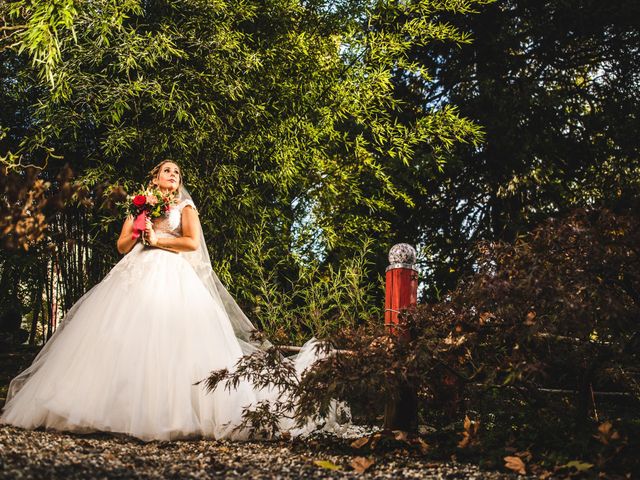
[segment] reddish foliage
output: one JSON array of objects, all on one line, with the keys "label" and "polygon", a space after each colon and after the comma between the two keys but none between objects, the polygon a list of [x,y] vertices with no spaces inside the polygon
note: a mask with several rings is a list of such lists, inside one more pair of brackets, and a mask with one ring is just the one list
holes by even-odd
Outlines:
[{"label": "reddish foliage", "polygon": [[[301,383],[287,386],[293,390],[289,406],[299,420],[327,412],[331,399],[343,400],[374,421],[386,399],[393,398],[404,384],[412,385],[418,392],[422,418],[444,431],[455,421],[457,437],[448,443],[450,449],[493,453],[495,467],[505,460],[505,452],[531,447],[532,451],[561,450],[567,455],[591,455],[599,469],[612,464],[630,447],[622,434],[610,435],[612,445],[600,441],[604,434],[594,419],[592,389],[616,389],[630,393],[637,405],[640,395],[637,375],[638,369],[640,301],[640,224],[634,215],[578,210],[566,218],[550,220],[514,243],[481,244],[475,273],[438,304],[422,305],[404,314],[410,339],[407,343],[385,332],[382,326],[355,329],[332,337],[327,345],[341,347],[304,375]],[[560,388],[578,392],[560,397],[547,394],[540,387]],[[461,422],[465,412],[471,412],[474,418]],[[487,434],[492,427],[494,438],[492,447]],[[518,463],[509,456],[512,466]]]},{"label": "reddish foliage", "polygon": [[32,167],[17,171],[4,166],[0,168],[0,191],[2,195],[2,200],[0,204],[0,227],[1,237],[0,244],[7,249],[18,249],[27,250],[43,240],[47,230],[49,221],[74,197],[81,202],[87,195],[86,188],[72,183],[72,173],[69,167],[63,168],[52,183],[43,179],[39,169]]}]

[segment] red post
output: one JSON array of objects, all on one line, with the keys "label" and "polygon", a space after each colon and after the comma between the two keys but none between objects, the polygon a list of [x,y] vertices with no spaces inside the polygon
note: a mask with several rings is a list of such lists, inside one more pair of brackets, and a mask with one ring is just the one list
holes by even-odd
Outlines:
[{"label": "red post", "polygon": [[399,266],[387,269],[386,274],[385,305],[385,324],[388,328],[391,334],[401,334],[404,340],[409,340],[408,332],[402,328],[400,316],[401,311],[417,304],[418,273],[412,268]]},{"label": "red post", "polygon": [[[404,318],[400,316],[401,311],[417,304],[418,273],[415,266],[416,250],[410,245],[402,243],[393,246],[389,253],[390,264],[386,270],[385,301],[385,324],[390,334],[399,335],[400,341],[408,343],[411,339],[410,332],[403,326]],[[406,384],[401,386],[393,399],[387,399],[385,407],[384,428],[391,430],[401,430],[411,432],[416,432],[418,427],[417,408],[417,392],[413,385]]]}]

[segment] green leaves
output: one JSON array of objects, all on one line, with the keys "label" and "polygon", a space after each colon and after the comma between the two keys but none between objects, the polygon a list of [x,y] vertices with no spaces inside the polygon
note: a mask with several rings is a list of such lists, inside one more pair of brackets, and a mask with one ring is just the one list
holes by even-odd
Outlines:
[{"label": "green leaves", "polygon": [[[15,21],[25,20],[11,54],[34,61],[33,67],[18,67],[8,75],[38,91],[31,99],[26,92],[21,100],[34,108],[21,123],[17,152],[36,158],[63,157],[81,178],[103,172],[103,182],[122,184],[132,178],[139,180],[160,158],[171,157],[181,164],[194,197],[201,203],[201,217],[214,260],[230,277],[245,277],[252,259],[246,245],[260,240],[254,226],[267,217],[265,234],[277,250],[273,257],[288,259],[275,273],[275,283],[286,290],[287,280],[298,268],[296,257],[322,274],[335,269],[361,247],[363,238],[377,238],[375,256],[387,247],[393,236],[390,219],[399,205],[409,209],[417,206],[405,179],[412,179],[415,153],[421,146],[448,151],[455,142],[477,140],[477,128],[451,110],[400,101],[403,78],[427,78],[423,64],[408,60],[408,52],[433,40],[465,42],[465,36],[438,19],[439,12],[457,12],[456,4],[431,0],[403,4],[376,2],[302,4],[285,0],[225,2],[178,0],[152,2],[99,0],[85,3],[59,0],[53,3],[16,1],[11,4]],[[256,298],[257,288],[245,283],[241,297]],[[463,9],[475,2],[458,2]],[[367,278],[375,283],[375,272]]]},{"label": "green leaves", "polygon": [[25,28],[20,33],[18,37],[19,43],[19,52],[26,50],[32,58],[33,65],[37,66],[40,74],[44,78],[53,86],[55,85],[55,71],[61,60],[62,53],[69,36],[75,41],[76,37],[74,26],[74,21],[78,13],[76,6],[78,2],[74,0],[31,1],[28,5],[24,2],[14,2],[9,5],[9,13],[13,18],[21,17],[26,20]]}]

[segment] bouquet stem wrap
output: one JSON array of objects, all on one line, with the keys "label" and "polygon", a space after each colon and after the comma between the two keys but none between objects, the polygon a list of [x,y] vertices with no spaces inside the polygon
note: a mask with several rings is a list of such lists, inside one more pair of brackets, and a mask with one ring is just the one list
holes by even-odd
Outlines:
[{"label": "bouquet stem wrap", "polygon": [[[138,214],[134,220],[132,238],[135,239],[139,238],[141,234],[145,231],[146,226],[147,212],[143,211]],[[144,236],[143,241],[144,243]]]}]

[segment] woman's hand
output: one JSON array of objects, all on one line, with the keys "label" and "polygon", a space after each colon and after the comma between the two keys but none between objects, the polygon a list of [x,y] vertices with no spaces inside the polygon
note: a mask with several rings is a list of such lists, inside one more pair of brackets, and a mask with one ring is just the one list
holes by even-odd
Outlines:
[{"label": "woman's hand", "polygon": [[146,221],[145,233],[145,237],[149,245],[153,246],[157,246],[158,239],[156,234],[153,228],[153,224],[149,218],[147,218]]}]

